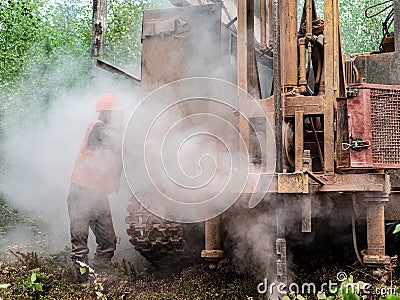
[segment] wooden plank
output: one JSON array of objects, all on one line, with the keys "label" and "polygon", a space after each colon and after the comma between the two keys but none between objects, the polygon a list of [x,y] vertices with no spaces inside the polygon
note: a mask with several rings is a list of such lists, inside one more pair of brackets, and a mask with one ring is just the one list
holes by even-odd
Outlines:
[{"label": "wooden plank", "polygon": [[281,52],[283,60],[282,61],[282,85],[286,88],[292,88],[297,86],[298,82],[298,42],[297,5],[297,1],[293,0],[289,1],[281,1],[281,22],[282,26],[281,31]]},{"label": "wooden plank", "polygon": [[[248,54],[248,41],[247,6],[247,0],[238,2],[238,17],[237,26],[238,34],[237,38],[238,70],[238,86],[242,89],[247,92],[249,90],[248,79],[248,66],[249,62],[247,52]],[[239,120],[239,131],[242,138],[247,148],[248,149],[239,149],[242,151],[247,152],[249,148],[250,138],[250,127],[248,122],[244,116],[240,115]],[[248,100],[243,93],[239,93],[240,111],[242,106],[246,107],[246,103]]]},{"label": "wooden plank", "polygon": [[302,232],[305,233],[309,233],[311,232],[312,212],[311,208],[312,194],[310,193],[311,194],[301,196],[302,200]]},{"label": "wooden plank", "polygon": [[303,162],[304,140],[304,115],[303,111],[296,111],[295,114],[295,171],[298,172],[302,172],[303,170]]},{"label": "wooden plank", "polygon": [[325,38],[324,47],[325,89],[324,130],[324,170],[325,174],[334,174],[334,145],[335,147],[334,138],[334,107],[337,96],[338,68],[339,55],[338,42],[338,5],[337,0],[325,0],[324,5],[325,20],[324,25],[325,27],[324,32]]},{"label": "wooden plank", "polygon": [[304,115],[314,115],[323,114],[325,110],[325,96],[309,96],[307,97],[303,96],[287,97],[286,95],[284,103],[284,112],[283,110],[284,117],[294,117],[296,111],[303,111]]},{"label": "wooden plank", "polygon": [[106,46],[105,33],[107,29],[107,0],[93,0],[93,4],[92,27],[92,54],[91,52],[93,58],[97,58],[99,57],[104,58],[105,56]]}]

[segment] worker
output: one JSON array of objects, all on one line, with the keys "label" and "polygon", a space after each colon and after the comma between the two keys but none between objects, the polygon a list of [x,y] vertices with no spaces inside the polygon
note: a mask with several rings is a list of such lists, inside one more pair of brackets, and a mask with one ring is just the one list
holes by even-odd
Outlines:
[{"label": "worker", "polygon": [[94,234],[97,245],[92,266],[95,272],[108,271],[111,267],[111,259],[116,248],[116,238],[111,213],[108,195],[119,190],[122,167],[121,151],[122,143],[122,122],[123,112],[119,101],[113,94],[106,94],[97,99],[96,110],[99,114],[98,119],[92,122],[89,126],[78,156],[71,178],[71,186],[68,198],[68,209],[70,221],[70,229],[72,249],[71,257],[75,267],[78,282],[84,284],[88,281],[89,267],[88,255],[89,251],[88,242],[89,227]]}]

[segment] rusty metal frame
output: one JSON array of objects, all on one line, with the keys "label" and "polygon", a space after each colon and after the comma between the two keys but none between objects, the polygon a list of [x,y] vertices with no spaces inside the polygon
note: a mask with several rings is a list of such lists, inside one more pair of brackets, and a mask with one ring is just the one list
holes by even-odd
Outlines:
[{"label": "rusty metal frame", "polygon": [[142,86],[141,81],[142,80],[138,78],[104,61],[99,59],[97,59],[96,62],[96,66],[105,70],[111,73],[119,75],[129,80],[134,84],[137,86],[141,87]]},{"label": "rusty metal frame", "polygon": [[[343,58],[341,53],[339,23],[338,0],[324,0],[325,15],[324,32],[324,81],[320,83],[324,86],[323,94],[316,96],[301,96],[299,92],[305,93],[301,86],[304,82],[304,76],[305,58],[298,56],[298,46],[305,48],[306,41],[301,41],[299,46],[297,35],[297,21],[296,14],[297,0],[291,1],[277,1],[282,6],[279,15],[282,21],[275,25],[274,53],[280,53],[279,57],[274,56],[274,73],[275,85],[274,94],[275,120],[275,128],[277,140],[277,176],[274,180],[270,192],[277,193],[277,215],[278,237],[277,244],[278,256],[282,254],[281,249],[286,247],[284,227],[281,223],[284,218],[284,207],[281,194],[303,194],[306,198],[311,196],[310,192],[325,193],[357,193],[361,195],[367,195],[369,211],[368,253],[364,258],[365,262],[372,265],[383,264],[387,263],[388,259],[384,252],[384,235],[382,235],[382,223],[384,219],[384,209],[380,195],[384,195],[390,191],[390,185],[387,174],[379,173],[349,174],[335,174],[335,110],[337,98],[344,97],[344,86]],[[319,174],[308,174],[303,172],[304,133],[304,116],[321,115],[324,121],[324,147],[323,172]],[[281,123],[284,118],[294,118],[295,124],[295,173],[281,174],[282,158],[278,155],[281,151]],[[239,85],[248,91],[249,62],[244,55],[241,60],[239,54]],[[311,198],[303,199],[302,195],[305,223],[302,230],[309,232],[311,223],[309,207]],[[278,260],[278,274],[285,276],[286,261]],[[248,37],[242,37],[242,43],[238,42],[238,48],[242,46],[249,51],[244,44]],[[300,59],[301,66],[300,83],[297,68]],[[246,1],[240,4],[239,0],[239,5],[244,10]],[[239,16],[243,27],[244,16]],[[304,51],[300,51],[300,55],[305,55]],[[373,215],[379,210],[379,215]]]},{"label": "rusty metal frame", "polygon": [[303,170],[303,163],[304,141],[304,112],[302,111],[296,111],[295,114],[295,171],[298,172],[302,172]]},{"label": "rusty metal frame", "polygon": [[339,54],[338,27],[339,23],[338,6],[338,0],[325,0],[324,4],[325,22],[324,33],[325,37],[324,46],[324,62],[325,84],[325,93],[324,126],[324,172],[327,174],[333,174],[335,165],[334,160],[334,151],[335,147],[334,138],[334,106],[336,101],[337,95],[338,68]]},{"label": "rusty metal frame", "polygon": [[260,47],[260,51],[265,52],[267,49],[267,3],[266,1],[268,0],[260,0],[260,29],[261,27],[260,34],[260,40],[261,44]]},{"label": "rusty metal frame", "polygon": [[[324,193],[350,192],[363,195],[367,204],[368,240],[368,251],[363,260],[368,264],[383,264],[388,262],[384,247],[384,204],[388,199],[387,195],[390,191],[389,175],[381,173],[347,174],[335,174],[335,101],[345,98],[343,60],[341,48],[338,0],[324,0],[324,67],[322,84],[324,93],[317,96],[301,96],[299,92],[305,94],[307,83],[305,76],[305,49],[312,32],[311,0],[307,0],[307,38],[299,42],[297,26],[297,0],[268,0],[269,25],[274,27],[273,42],[268,41],[274,48],[274,120],[277,150],[277,163],[275,175],[270,192],[276,193],[277,207],[277,253],[279,257],[277,268],[282,283],[286,280],[286,248],[284,218],[285,208],[282,194],[295,193],[309,198],[303,198],[304,231],[310,231],[311,213],[310,206],[311,192]],[[255,52],[254,31],[254,0],[242,0],[238,2],[237,27],[237,68],[238,86],[258,100],[261,96]],[[324,122],[324,147],[323,172],[316,174],[303,172],[304,134],[304,116],[322,115]],[[295,173],[283,173],[282,160],[282,118],[295,118]],[[206,248],[202,253],[202,257],[210,261],[215,262],[224,256],[221,243],[220,220],[216,218],[205,222],[205,239]],[[382,56],[384,64],[379,65],[380,60],[373,56],[367,57],[372,66],[388,66],[388,71],[398,68],[397,62],[400,51],[397,46],[395,53]],[[250,126],[247,119],[240,115],[238,125],[240,133],[248,149],[250,149]],[[263,48],[267,42],[266,14],[267,0],[261,0],[261,40]],[[394,0],[395,10],[395,44],[400,46],[400,0]],[[104,31],[94,29],[93,40],[99,39],[101,47],[105,46],[104,38],[105,20],[93,22]],[[122,71],[99,60],[98,65],[128,78],[140,86],[140,80]],[[145,24],[144,28],[150,36],[158,32],[153,24]],[[103,0],[94,1],[94,10],[101,12]],[[387,80],[400,84],[400,76],[398,72]],[[248,97],[240,99],[240,110],[247,106]],[[95,57],[104,52],[104,48],[95,50]],[[168,31],[173,24],[169,21],[164,24]],[[175,1],[176,5],[186,5],[187,1]],[[261,174],[261,178],[267,178],[271,174]],[[300,79],[298,75],[299,61],[301,66]],[[100,20],[101,16],[94,15],[94,19]],[[145,79],[145,83],[150,85],[149,78]]]},{"label": "rusty metal frame", "polygon": [[282,7],[280,12],[281,24],[281,33],[280,38],[282,46],[281,49],[281,54],[283,58],[281,66],[282,70],[282,81],[285,92],[298,86],[298,53],[297,12],[297,0],[285,1],[280,0],[280,3]]}]

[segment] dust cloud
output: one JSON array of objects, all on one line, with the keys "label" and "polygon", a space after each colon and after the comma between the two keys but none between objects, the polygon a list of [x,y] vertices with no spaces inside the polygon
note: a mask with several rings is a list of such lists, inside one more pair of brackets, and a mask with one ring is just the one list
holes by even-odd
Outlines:
[{"label": "dust cloud", "polygon": [[[44,251],[51,252],[59,251],[70,245],[69,232],[69,223],[66,199],[69,191],[70,178],[79,149],[90,121],[96,118],[95,103],[100,94],[112,93],[121,99],[125,110],[126,123],[132,111],[141,100],[143,95],[133,88],[131,84],[96,68],[90,73],[91,79],[87,85],[72,90],[59,84],[56,89],[49,91],[51,101],[46,109],[40,106],[27,105],[27,112],[22,123],[14,118],[12,108],[3,122],[3,129],[6,134],[2,147],[7,167],[1,175],[1,184],[3,192],[20,208],[31,211],[45,224],[46,247]],[[261,271],[269,272],[274,257],[273,218],[264,215],[261,207],[250,210],[247,206],[227,213],[227,224],[231,225],[225,228],[231,241],[226,241],[228,255],[242,263],[247,263],[251,267],[262,265]],[[120,193],[109,196],[118,241],[115,259],[125,258],[139,260],[138,256],[129,243],[124,220],[131,193],[122,175]],[[199,174],[199,166],[193,158],[198,158],[212,147],[215,152],[211,151],[222,166],[226,163],[222,157],[228,153],[221,151],[223,147],[210,141],[196,140],[194,144],[187,144],[180,159],[188,177]],[[50,86],[54,81],[61,83],[63,74],[71,72],[71,68],[78,68],[82,61],[77,60],[71,65],[65,65],[62,58],[57,65],[52,67],[50,73],[46,74]],[[209,59],[206,65],[199,59],[198,65],[190,65],[191,73],[205,73],[204,66],[214,66],[214,73],[224,73],[226,66],[219,68],[220,63]],[[11,245],[21,243],[21,236],[26,235],[25,231],[17,231],[16,236],[12,231],[7,238]],[[209,41],[213,41],[212,33],[204,33],[200,49],[214,49]],[[34,244],[38,243],[36,238],[22,238]],[[177,67],[182,61],[173,61],[168,63]],[[93,236],[91,236],[91,246],[90,253],[93,254]],[[180,118],[184,117],[181,110],[176,116]],[[234,66],[229,65],[229,71],[235,70]],[[22,104],[26,99],[17,99]],[[221,128],[221,135],[224,135],[224,128]],[[182,141],[182,134],[176,136]],[[193,111],[202,112],[201,108]]]},{"label": "dust cloud", "polygon": [[[48,81],[48,86],[54,86],[54,82],[58,82],[57,89],[48,90],[47,94],[50,99],[49,104],[45,107],[36,103],[31,103],[30,99],[15,97],[10,109],[2,124],[5,135],[2,146],[5,167],[1,175],[1,184],[3,193],[20,209],[27,212],[31,216],[30,226],[38,225],[40,234],[43,238],[39,239],[24,229],[10,231],[5,237],[7,244],[2,243],[4,247],[26,248],[26,250],[38,250],[38,246],[42,251],[53,252],[64,250],[66,246],[70,246],[68,213],[66,200],[69,192],[71,174],[89,123],[98,117],[95,111],[95,103],[99,96],[105,93],[113,93],[120,99],[124,107],[126,120],[134,106],[139,102],[140,96],[130,83],[108,74],[104,71],[96,69],[91,71],[91,78],[86,85],[72,90],[59,84],[63,79],[63,74],[76,73],[84,62],[78,59],[66,65],[64,57],[45,75]],[[114,223],[120,242],[119,252],[133,252],[126,240],[126,227],[124,223],[125,213],[130,194],[121,175],[121,189],[119,195],[110,195],[110,202],[112,207]],[[25,88],[29,88],[31,80],[27,79]],[[27,108],[23,114],[15,109]],[[17,114],[23,118],[14,118]],[[34,224],[39,222],[45,225]]]}]

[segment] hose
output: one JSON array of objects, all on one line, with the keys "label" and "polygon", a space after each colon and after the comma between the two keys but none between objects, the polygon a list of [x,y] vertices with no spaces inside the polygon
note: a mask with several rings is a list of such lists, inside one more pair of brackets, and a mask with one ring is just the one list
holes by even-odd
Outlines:
[{"label": "hose", "polygon": [[365,10],[365,17],[369,19],[370,18],[372,18],[382,13],[393,6],[393,3],[390,4],[385,7],[377,12],[374,13],[370,15],[369,16],[368,11],[372,9],[385,4],[388,3],[392,2],[394,0],[387,0],[385,1],[371,6],[366,9]]}]

